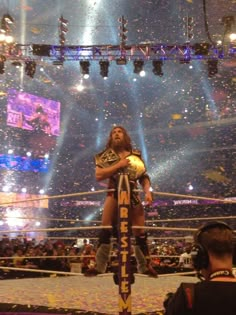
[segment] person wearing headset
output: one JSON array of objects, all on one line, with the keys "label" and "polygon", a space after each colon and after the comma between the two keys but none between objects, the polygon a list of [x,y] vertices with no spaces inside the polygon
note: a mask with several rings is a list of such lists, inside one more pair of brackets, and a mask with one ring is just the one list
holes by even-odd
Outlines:
[{"label": "person wearing headset", "polygon": [[234,231],[224,222],[217,221],[206,224],[197,230],[194,239],[194,245],[192,251],[193,266],[197,273],[197,275],[201,281],[194,283],[182,283],[175,293],[168,293],[166,300],[164,301],[165,315],[188,315],[192,314],[197,315],[218,315],[223,314],[232,315],[236,315],[236,279],[233,273],[234,236]]}]

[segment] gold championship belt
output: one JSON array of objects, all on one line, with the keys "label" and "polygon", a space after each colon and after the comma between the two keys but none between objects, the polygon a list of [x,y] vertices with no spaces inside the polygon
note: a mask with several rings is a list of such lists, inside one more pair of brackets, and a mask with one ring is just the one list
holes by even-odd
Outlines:
[{"label": "gold championship belt", "polygon": [[130,165],[126,168],[125,169],[126,171],[129,175],[129,179],[132,181],[134,181],[140,178],[146,171],[145,165],[143,160],[142,159],[140,155],[132,154],[127,157],[126,158],[130,161]]},{"label": "gold championship belt", "polygon": [[[141,157],[140,151],[136,150],[133,150],[131,154],[125,158],[130,161],[130,165],[128,167],[124,168],[125,172],[128,173],[130,181],[134,181],[138,179],[146,172],[146,168],[144,162]],[[113,150],[113,149],[109,148],[108,149],[100,153],[95,156],[95,160],[96,166],[98,166],[102,168],[107,168],[105,167],[111,166],[117,163],[120,159],[119,155]]]},{"label": "gold championship belt", "polygon": [[109,148],[108,149],[100,153],[95,156],[95,160],[96,166],[98,166],[102,168],[105,168],[112,165],[117,163],[120,159],[119,155],[117,154],[116,153],[113,149]]}]

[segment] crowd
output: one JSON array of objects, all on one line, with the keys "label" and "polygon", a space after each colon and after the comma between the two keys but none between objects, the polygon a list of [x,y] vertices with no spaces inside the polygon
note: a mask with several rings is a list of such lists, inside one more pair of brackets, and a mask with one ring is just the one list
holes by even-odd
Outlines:
[{"label": "crowd", "polygon": [[[95,258],[97,245],[95,240],[84,239],[83,244],[78,247],[75,242],[68,243],[67,241],[46,239],[37,243],[35,239],[29,240],[21,236],[11,239],[5,234],[0,241],[0,267],[13,267],[20,272],[21,268],[25,269],[40,270],[33,276],[45,276],[44,271],[75,272],[84,273],[89,269],[94,267],[95,263]],[[159,243],[153,240],[149,243],[152,265],[160,273],[166,273],[187,270],[192,270],[191,263],[191,256],[188,254],[189,244],[176,242],[165,242]],[[118,267],[117,244],[113,241],[113,249],[111,253],[109,263],[107,268],[107,272],[113,272]],[[136,264],[132,245],[131,250],[131,262],[135,273],[136,269]],[[0,273],[6,272],[6,268],[1,268]],[[26,271],[23,275],[27,276]],[[4,277],[2,274],[2,278],[6,277],[6,273]]]}]

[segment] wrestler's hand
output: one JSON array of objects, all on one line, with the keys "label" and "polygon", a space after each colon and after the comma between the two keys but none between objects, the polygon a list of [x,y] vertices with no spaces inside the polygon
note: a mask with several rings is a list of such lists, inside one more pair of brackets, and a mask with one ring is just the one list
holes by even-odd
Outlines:
[{"label": "wrestler's hand", "polygon": [[119,162],[119,168],[124,168],[130,165],[130,163],[129,159],[123,158],[125,159],[121,159]]},{"label": "wrestler's hand", "polygon": [[151,191],[147,191],[145,194],[145,201],[147,205],[151,205],[153,201],[152,195]]}]

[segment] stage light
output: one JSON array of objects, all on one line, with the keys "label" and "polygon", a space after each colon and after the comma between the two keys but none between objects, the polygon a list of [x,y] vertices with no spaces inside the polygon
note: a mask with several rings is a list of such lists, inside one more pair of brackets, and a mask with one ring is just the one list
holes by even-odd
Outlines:
[{"label": "stage light", "polygon": [[195,43],[193,46],[195,56],[196,55],[203,55],[205,56],[209,54],[209,52],[210,44],[205,42],[201,42],[203,43]]},{"label": "stage light", "polygon": [[0,31],[1,31],[0,41],[4,41],[8,44],[12,43],[14,40],[14,39],[10,34],[10,29],[9,24],[13,24],[14,20],[9,14],[4,14],[1,20],[1,27]]},{"label": "stage light", "polygon": [[116,64],[119,65],[126,65],[127,64],[127,60],[126,57],[121,57],[116,59]]},{"label": "stage light", "polygon": [[13,24],[14,23],[14,19],[9,15],[11,14],[4,14],[2,19],[4,20],[9,24]]},{"label": "stage light", "polygon": [[191,60],[191,56],[187,55],[185,55],[185,56],[179,59],[180,64],[189,64]]},{"label": "stage light", "polygon": [[90,62],[86,60],[82,61],[80,61],[80,66],[81,72],[84,78],[84,79],[88,79],[89,77],[89,72]]},{"label": "stage light", "polygon": [[153,66],[153,70],[152,70],[154,74],[159,76],[163,76],[162,65],[163,67],[163,61],[161,60],[153,60],[152,64]]},{"label": "stage light", "polygon": [[14,66],[17,68],[23,67],[22,66],[21,62],[17,61],[13,61],[12,64]]},{"label": "stage light", "polygon": [[235,21],[234,16],[225,16],[222,18],[222,22],[225,28],[224,32],[226,33],[224,34],[231,32],[232,28],[232,27],[235,23]]},{"label": "stage light", "polygon": [[136,60],[138,59],[134,60],[133,64],[134,66],[134,70],[133,72],[137,74],[140,74],[143,70],[144,61],[142,60]]},{"label": "stage light", "polygon": [[4,74],[5,70],[5,65],[6,57],[2,55],[0,55],[0,74]]},{"label": "stage light", "polygon": [[184,34],[186,37],[187,42],[189,42],[192,38],[193,40],[194,35],[193,31],[194,25],[194,21],[193,17],[189,16],[187,16],[183,18],[185,31]]},{"label": "stage light", "polygon": [[231,33],[229,36],[231,42],[235,42],[236,40],[236,33]]},{"label": "stage light", "polygon": [[100,69],[100,75],[105,79],[109,78],[108,77],[109,67],[109,61],[105,60],[101,60],[99,61]]},{"label": "stage light", "polygon": [[30,76],[32,78],[34,77],[36,70],[36,62],[34,61],[26,61],[25,64],[25,71],[26,75]]},{"label": "stage light", "polygon": [[208,77],[212,77],[216,74],[218,73],[218,60],[208,60]]},{"label": "stage light", "polygon": [[58,67],[63,66],[64,62],[63,60],[54,60],[52,64],[56,66],[60,66]]},{"label": "stage light", "polygon": [[127,35],[126,35],[128,31],[127,28],[127,24],[128,22],[124,17],[123,15],[122,17],[117,20],[122,24],[119,27],[120,31],[119,35],[120,39],[120,46],[123,50],[125,46],[127,41]]},{"label": "stage light", "polygon": [[33,55],[41,56],[45,56],[50,57],[51,49],[52,48],[51,45],[35,44],[33,44],[32,47],[33,51]]},{"label": "stage light", "polygon": [[65,40],[66,40],[65,36],[68,31],[68,20],[66,20],[61,14],[61,17],[59,19],[60,24],[59,27],[60,32],[59,36],[60,44],[63,46],[65,44]]}]

